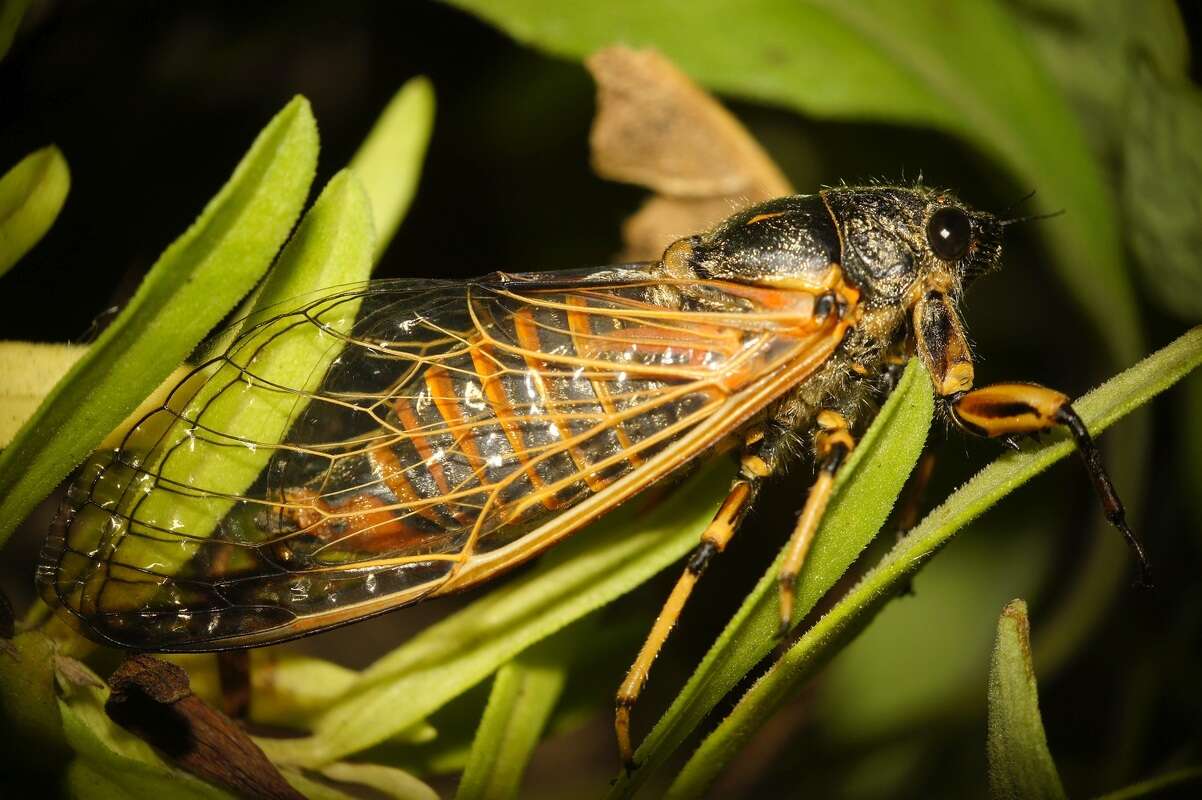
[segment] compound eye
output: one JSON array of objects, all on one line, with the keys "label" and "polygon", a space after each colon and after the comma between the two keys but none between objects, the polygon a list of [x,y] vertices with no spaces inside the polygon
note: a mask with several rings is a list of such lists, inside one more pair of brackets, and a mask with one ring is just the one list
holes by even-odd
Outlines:
[{"label": "compound eye", "polygon": [[956,208],[947,207],[936,210],[927,225],[927,237],[929,245],[936,256],[945,261],[957,261],[965,255],[971,243],[971,223],[966,213]]}]

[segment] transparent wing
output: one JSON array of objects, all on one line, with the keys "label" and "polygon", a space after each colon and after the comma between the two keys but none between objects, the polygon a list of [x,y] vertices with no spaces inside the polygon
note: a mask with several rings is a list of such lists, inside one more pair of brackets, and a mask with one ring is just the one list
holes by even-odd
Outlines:
[{"label": "transparent wing", "polygon": [[825,360],[839,343],[843,322],[814,315],[816,292],[778,292],[713,282],[672,288],[636,266],[599,272],[496,276],[474,282],[382,281],[328,290],[243,322],[222,350],[178,386],[167,403],[132,429],[118,450],[87,465],[43,551],[38,581],[47,600],[73,613],[89,635],[121,646],[165,650],[199,650],[270,642],[311,632],[467,586],[522,561],[714,444]]}]

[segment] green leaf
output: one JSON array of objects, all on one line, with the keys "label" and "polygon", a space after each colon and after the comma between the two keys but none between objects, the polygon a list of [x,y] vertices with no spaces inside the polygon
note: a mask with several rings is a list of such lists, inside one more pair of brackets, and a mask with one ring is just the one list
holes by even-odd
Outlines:
[{"label": "green leaf", "polygon": [[0,543],[56,485],[187,356],[199,341],[264,274],[300,211],[315,169],[318,133],[307,101],[297,97],[263,130],[226,185],[208,205],[195,223],[163,253],[126,307],[54,389],[0,457]]},{"label": "green leaf", "polygon": [[248,717],[257,724],[300,729],[305,730],[316,715],[353,683],[357,675],[355,671],[329,661],[296,653],[273,648],[268,650],[258,649],[251,651],[252,692]]},{"label": "green leaf", "polygon": [[[608,611],[598,611],[597,615],[604,615],[604,624],[593,625],[589,617],[555,636],[569,638],[572,662],[567,684],[544,729],[544,739],[575,729],[596,718],[598,712],[611,713],[616,679],[629,665],[629,660],[646,634],[650,621],[637,614],[617,616]],[[460,773],[465,769],[492,683],[486,680],[457,696],[429,717],[429,723],[438,733],[428,741],[415,744],[397,743],[396,737],[357,756],[365,760],[396,765],[420,775]]]},{"label": "green leaf", "polygon": [[550,551],[532,570],[429,628],[369,667],[345,696],[317,720],[312,737],[259,742],[274,760],[311,767],[329,763],[378,743],[422,719],[479,682],[524,649],[637,586],[685,555],[695,544],[714,513],[733,475],[733,465],[723,458],[691,478],[668,498],[647,510],[636,500]]},{"label": "green leaf", "polygon": [[[611,43],[657,48],[704,85],[739,97],[778,104],[822,118],[872,119],[932,127],[960,136],[1003,163],[1020,184],[1038,186],[1045,203],[1069,210],[1063,219],[1040,228],[1056,257],[1053,263],[1120,364],[1134,360],[1143,350],[1137,312],[1123,263],[1116,208],[1098,165],[1092,158],[1081,129],[1060,92],[1034,58],[1013,18],[997,0],[974,0],[950,4],[936,0],[900,3],[893,0],[698,0],[685,7],[669,0],[612,0],[606,3],[545,3],[538,0],[448,0],[451,4],[477,14],[521,41],[557,55],[581,58]],[[713,36],[715,23],[721,25],[722,36]]]},{"label": "green leaf", "polygon": [[[171,421],[165,433],[152,423],[139,427],[123,445],[130,451],[143,453],[139,475],[158,475],[186,486],[199,486],[219,497],[154,493],[139,499],[138,521],[169,520],[192,533],[186,544],[147,536],[125,541],[124,557],[132,563],[157,563],[170,575],[190,560],[243,492],[257,479],[275,451],[269,446],[234,448],[222,459],[212,459],[207,450],[175,446],[190,440],[196,420],[234,440],[268,444],[279,442],[306,405],[297,398],[318,385],[327,365],[338,355],[359,308],[356,302],[345,303],[321,326],[297,326],[292,318],[276,319],[279,304],[316,288],[364,280],[371,274],[372,256],[371,212],[367,197],[354,174],[345,169],[333,177],[295,231],[256,298],[254,311],[239,327],[253,333],[214,365],[214,370],[197,373],[202,383]],[[157,586],[139,583],[112,594],[130,607],[138,607]],[[123,472],[93,485],[96,496],[123,498],[126,477]],[[114,506],[84,506],[77,515],[80,526],[89,526],[88,515],[96,515],[98,523],[108,518]],[[288,387],[291,391],[260,390],[230,391],[230,387]],[[253,362],[254,383],[245,378]]]},{"label": "green leaf", "polygon": [[381,765],[346,762],[337,762],[320,770],[321,774],[329,779],[344,783],[355,784],[366,787],[385,797],[401,800],[438,800],[438,794],[428,785],[403,770]]},{"label": "green leaf", "polygon": [[62,731],[54,685],[53,661],[54,651],[51,641],[39,632],[29,631],[18,635],[10,641],[0,640],[0,740],[5,743],[4,761],[8,764],[19,764],[29,768],[48,769],[63,763],[69,755]]},{"label": "green leaf", "polygon": [[1142,0],[1137,4],[1124,0],[1007,0],[1007,6],[1032,45],[1036,56],[1069,99],[1100,164],[1120,166],[1122,140],[1129,116],[1134,68],[1138,63],[1152,65],[1162,75],[1185,76],[1189,67],[1189,44],[1175,0]]},{"label": "green leaf", "polygon": [[989,679],[988,728],[987,744],[991,796],[997,800],[1058,800],[1065,797],[1056,767],[1048,749],[1038,703],[1038,695],[1030,648],[1029,625],[1026,602],[1015,599],[1007,605],[999,620]]},{"label": "green leaf", "polygon": [[435,106],[433,87],[427,78],[419,77],[407,82],[390,101],[353,158],[351,167],[363,182],[371,202],[377,235],[376,258],[386,249],[412,201],[421,173],[422,162],[432,130]]},{"label": "green leaf", "polygon": [[0,61],[5,56],[11,46],[24,15],[30,4],[31,0],[0,0]]},{"label": "green leaf", "polygon": [[1195,766],[1178,770],[1133,784],[1111,793],[1102,796],[1097,800],[1138,800],[1142,798],[1166,798],[1196,796],[1202,793],[1202,767]]},{"label": "green leaf", "polygon": [[280,773],[292,788],[298,791],[309,800],[355,800],[354,796],[320,780],[293,769],[281,769]]},{"label": "green leaf", "polygon": [[[800,577],[793,623],[797,624],[847,570],[884,524],[903,485],[922,451],[934,410],[929,379],[925,370],[914,360],[841,471],[833,495]],[[736,613],[675,700],[635,752],[636,771],[619,775],[611,790],[610,797],[629,796],[656,771],[720,701],[775,647],[778,622],[778,571],[784,556],[782,550]]]},{"label": "green leaf", "polygon": [[1148,67],[1140,65],[1133,76],[1130,101],[1124,111],[1127,117],[1122,195],[1129,222],[1130,244],[1142,269],[1145,287],[1165,308],[1192,321],[1202,320],[1202,148],[1202,95],[1185,77],[1172,82],[1162,79]]},{"label": "green leaf", "polygon": [[5,376],[4,384],[0,384],[0,449],[6,447],[18,430],[31,416],[56,383],[87,350],[86,346],[15,341],[0,341],[0,374]]},{"label": "green leaf", "polygon": [[463,774],[456,795],[457,800],[499,800],[518,796],[525,769],[564,687],[579,626],[575,625],[531,647],[503,666],[498,671]]},{"label": "green leaf", "polygon": [[[62,208],[70,187],[70,173],[63,155],[56,146],[50,145],[27,156],[0,178],[0,277],[5,273],[36,244],[50,228]],[[0,40],[0,51],[4,43]]]},{"label": "green leaf", "polygon": [[[774,666],[749,690],[729,716],[706,738],[676,779],[673,790],[677,796],[694,796],[708,787],[754,732],[795,690],[871,621],[877,613],[954,534],[1011,491],[1074,451],[1073,443],[1062,436],[1046,444],[1003,455],[948,498],[903,539],[870,572],[788,650]],[[1202,363],[1202,327],[1198,327],[1074,403],[1074,407],[1093,433],[1098,433],[1172,385]]]},{"label": "green leaf", "polygon": [[[251,687],[248,720],[262,726],[308,730],[313,720],[354,683],[358,675],[356,671],[323,659],[280,648],[257,648],[249,651]],[[178,665],[187,671],[193,692],[212,705],[219,707],[223,703],[216,655],[211,653],[197,654],[163,654],[162,658]],[[427,723],[420,723],[393,736],[393,741],[402,744],[424,744],[440,734]]]}]

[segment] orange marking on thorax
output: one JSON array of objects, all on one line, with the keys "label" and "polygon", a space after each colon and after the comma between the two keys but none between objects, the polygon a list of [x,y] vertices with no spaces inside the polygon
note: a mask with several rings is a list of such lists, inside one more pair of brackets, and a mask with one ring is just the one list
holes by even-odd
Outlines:
[{"label": "orange marking on thorax", "polygon": [[777,212],[759,213],[754,216],[744,224],[748,225],[782,216],[790,212],[782,211]]}]

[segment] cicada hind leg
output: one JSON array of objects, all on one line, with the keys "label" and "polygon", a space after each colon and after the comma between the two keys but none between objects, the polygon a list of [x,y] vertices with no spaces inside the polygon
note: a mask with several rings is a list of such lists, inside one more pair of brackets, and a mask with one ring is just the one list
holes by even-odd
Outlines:
[{"label": "cicada hind leg", "polygon": [[[790,432],[785,425],[752,430],[746,440],[739,473],[726,498],[690,556],[681,575],[663,607],[617,694],[615,716],[615,728],[623,762],[628,771],[635,766],[630,730],[631,711],[646,683],[651,666],[680,615],[698,580],[715,556],[724,550],[752,505],[765,479],[774,474],[788,457]],[[819,466],[819,475],[811,489],[794,531],[786,547],[786,556],[779,575],[781,620],[781,633],[788,630],[792,620],[797,579],[833,490],[835,475],[854,445],[846,420],[835,411],[821,411],[817,418],[818,430],[815,436],[815,452]]]},{"label": "cicada hind leg", "polygon": [[1004,439],[1012,444],[1017,437],[1036,434],[1059,427],[1065,427],[1072,437],[1102,504],[1107,519],[1124,537],[1136,556],[1140,571],[1138,581],[1140,585],[1150,586],[1150,569],[1143,546],[1127,524],[1124,507],[1104,466],[1100,453],[1083,421],[1063,393],[1032,383],[1000,383],[948,396],[948,408],[953,419],[962,429],[979,436]]},{"label": "cicada hind leg", "polygon": [[650,668],[679,617],[697,582],[715,556],[725,549],[752,505],[764,480],[774,472],[785,455],[785,443],[782,436],[767,432],[762,428],[755,428],[746,437],[739,474],[732,483],[729,493],[688,559],[681,575],[665,603],[616,696],[615,727],[619,748],[625,769],[634,769],[634,752],[630,732],[631,711],[648,679]]}]

